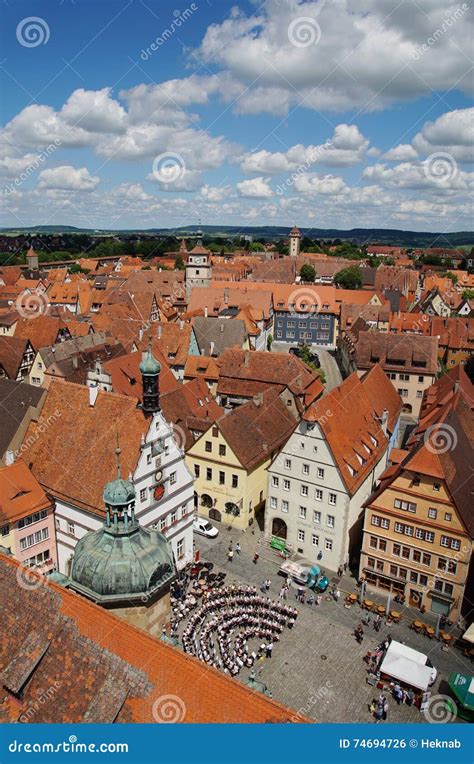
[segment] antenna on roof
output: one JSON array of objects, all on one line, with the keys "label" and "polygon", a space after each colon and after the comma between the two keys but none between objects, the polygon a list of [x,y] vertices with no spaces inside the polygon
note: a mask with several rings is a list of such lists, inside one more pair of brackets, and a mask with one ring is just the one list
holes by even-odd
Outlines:
[{"label": "antenna on roof", "polygon": [[121,470],[120,459],[121,451],[119,443],[119,438],[118,427],[117,425],[116,435],[116,439],[117,445],[115,450],[117,465],[117,478],[120,479],[121,477]]}]

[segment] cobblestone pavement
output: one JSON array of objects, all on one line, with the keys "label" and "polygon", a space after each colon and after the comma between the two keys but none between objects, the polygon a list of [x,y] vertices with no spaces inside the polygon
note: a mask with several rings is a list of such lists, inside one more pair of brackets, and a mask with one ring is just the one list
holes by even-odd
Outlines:
[{"label": "cobblestone pavement", "polygon": [[[374,721],[368,709],[371,701],[380,691],[366,683],[367,667],[362,659],[366,652],[380,643],[387,634],[428,655],[438,671],[437,680],[431,688],[432,696],[447,693],[446,680],[450,672],[456,670],[471,674],[472,666],[456,647],[444,652],[439,642],[417,634],[408,628],[415,613],[407,612],[401,623],[382,627],[378,633],[370,626],[366,627],[363,643],[359,646],[354,637],[354,628],[365,614],[357,604],[348,609],[344,605],[344,594],[355,591],[355,580],[347,576],[340,581],[342,595],[339,604],[324,598],[319,606],[295,603],[295,589],[290,592],[288,601],[295,604],[300,613],[293,631],[285,629],[270,659],[263,659],[256,665],[257,677],[267,685],[275,699],[320,722],[369,722]],[[201,552],[202,558],[213,562],[216,570],[225,570],[227,574],[226,583],[238,582],[260,586],[265,578],[270,578],[272,585],[268,596],[277,599],[283,579],[276,574],[282,561],[270,548],[259,545],[258,529],[252,532],[228,531],[225,525],[215,523],[220,532],[218,538],[210,540],[196,535],[197,547]],[[413,707],[400,706],[386,693],[389,704],[388,722],[426,722],[425,716]],[[235,554],[232,562],[227,561],[227,552],[230,540],[241,542],[241,555]],[[254,550],[261,554],[256,565],[252,562]],[[238,678],[244,682],[249,672],[244,670]]]}]

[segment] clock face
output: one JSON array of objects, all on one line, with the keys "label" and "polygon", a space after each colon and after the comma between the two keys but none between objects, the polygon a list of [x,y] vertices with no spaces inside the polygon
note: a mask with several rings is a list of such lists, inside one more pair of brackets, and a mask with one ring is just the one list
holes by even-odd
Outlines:
[{"label": "clock face", "polygon": [[202,258],[199,257],[195,258],[195,260],[196,264],[200,264],[202,262]]}]

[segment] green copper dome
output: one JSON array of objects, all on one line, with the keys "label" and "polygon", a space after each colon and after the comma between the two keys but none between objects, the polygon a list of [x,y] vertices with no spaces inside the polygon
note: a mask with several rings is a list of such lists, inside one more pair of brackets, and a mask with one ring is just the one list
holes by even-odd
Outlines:
[{"label": "green copper dome", "polygon": [[129,529],[109,527],[105,525],[97,531],[90,532],[78,541],[74,553],[70,575],[71,587],[93,600],[105,604],[125,600],[131,602],[138,600],[145,603],[149,597],[156,595],[176,577],[176,570],[171,547],[164,535],[157,531],[143,528],[135,520]]},{"label": "green copper dome", "polygon": [[107,483],[104,489],[103,496],[104,504],[112,506],[122,506],[127,504],[135,499],[135,489],[133,485],[130,481],[118,477],[113,481]]},{"label": "green copper dome", "polygon": [[159,363],[153,355],[150,346],[145,357],[140,364],[139,368],[141,373],[147,375],[156,375],[160,373],[161,367]]}]

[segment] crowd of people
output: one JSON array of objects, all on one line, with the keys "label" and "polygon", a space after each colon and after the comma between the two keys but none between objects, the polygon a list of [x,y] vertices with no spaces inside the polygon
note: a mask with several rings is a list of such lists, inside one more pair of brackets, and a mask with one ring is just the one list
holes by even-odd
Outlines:
[{"label": "crowd of people", "polygon": [[251,667],[257,659],[263,656],[271,658],[274,644],[279,641],[281,633],[285,627],[292,628],[299,613],[296,609],[280,601],[273,601],[258,594],[255,587],[232,585],[216,591],[209,591],[204,594],[202,604],[190,617],[183,632],[182,641],[184,651],[217,668],[234,676],[244,667]]}]

